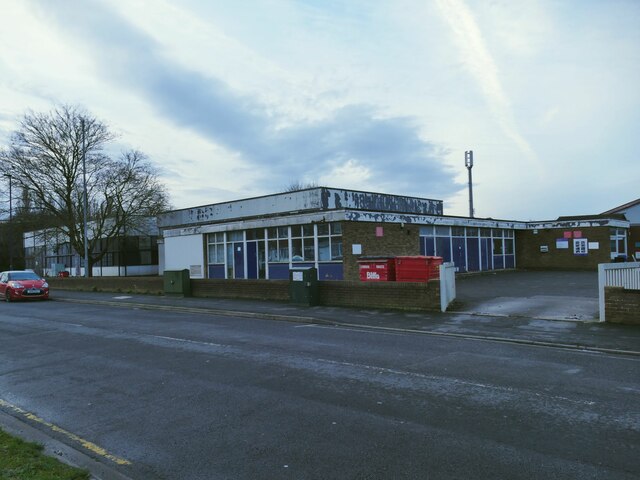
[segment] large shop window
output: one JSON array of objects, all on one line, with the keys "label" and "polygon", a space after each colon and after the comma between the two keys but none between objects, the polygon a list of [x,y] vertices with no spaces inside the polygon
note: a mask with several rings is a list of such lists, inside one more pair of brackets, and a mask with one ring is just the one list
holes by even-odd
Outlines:
[{"label": "large shop window", "polygon": [[498,229],[471,227],[436,225],[438,226],[420,226],[420,251],[422,255],[433,255],[443,257],[445,262],[453,261],[459,271],[474,271],[510,268],[515,267],[515,232],[510,229]]}]

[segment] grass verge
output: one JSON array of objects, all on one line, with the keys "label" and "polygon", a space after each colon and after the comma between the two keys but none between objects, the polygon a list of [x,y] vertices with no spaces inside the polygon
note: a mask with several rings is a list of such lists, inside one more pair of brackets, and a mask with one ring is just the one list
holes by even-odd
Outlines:
[{"label": "grass verge", "polygon": [[91,477],[87,471],[71,467],[54,458],[44,455],[42,445],[27,442],[12,436],[0,429],[0,480],[87,480]]}]

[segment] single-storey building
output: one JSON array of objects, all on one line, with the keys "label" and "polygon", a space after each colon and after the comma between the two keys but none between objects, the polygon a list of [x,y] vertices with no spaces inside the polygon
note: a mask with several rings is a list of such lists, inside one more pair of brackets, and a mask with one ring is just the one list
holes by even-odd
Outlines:
[{"label": "single-storey building", "polygon": [[517,268],[597,269],[597,265],[627,254],[628,221],[620,214],[559,218],[553,221],[531,222],[450,216],[444,215],[443,202],[439,200],[323,187],[307,189],[165,212],[158,217],[158,226],[161,232],[160,271],[189,269],[191,278],[233,279],[287,279],[292,267],[316,267],[320,280],[358,280],[358,259],[368,256],[435,255],[454,263],[458,272],[476,272]]}]

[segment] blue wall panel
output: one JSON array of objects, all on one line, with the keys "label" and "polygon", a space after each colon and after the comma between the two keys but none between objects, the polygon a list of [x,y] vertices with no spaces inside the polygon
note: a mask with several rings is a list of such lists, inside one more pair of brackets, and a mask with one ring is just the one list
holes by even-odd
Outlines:
[{"label": "blue wall panel", "polygon": [[219,264],[221,265],[209,265],[208,268],[208,278],[213,279],[224,279],[225,277],[225,271],[224,264]]},{"label": "blue wall panel", "polygon": [[268,263],[269,275],[269,279],[274,279],[289,280],[289,265],[286,263]]},{"label": "blue wall panel", "polygon": [[505,268],[514,268],[515,264],[515,255],[511,254],[507,255],[505,255]]},{"label": "blue wall panel", "polygon": [[343,280],[343,263],[328,263],[324,264],[320,263],[318,267],[319,271],[319,280]]}]

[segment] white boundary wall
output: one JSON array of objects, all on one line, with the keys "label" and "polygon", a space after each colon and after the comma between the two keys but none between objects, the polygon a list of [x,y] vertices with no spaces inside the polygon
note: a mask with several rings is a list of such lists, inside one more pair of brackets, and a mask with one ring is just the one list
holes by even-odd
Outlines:
[{"label": "white boundary wall", "polygon": [[610,286],[622,287],[626,289],[636,290],[640,290],[640,262],[633,262],[629,263],[619,263],[599,264],[598,269],[599,301],[599,318],[601,322],[606,321],[605,314],[605,287]]},{"label": "white boundary wall", "polygon": [[449,305],[456,297],[455,272],[456,268],[454,262],[447,262],[440,265],[440,281],[441,303],[441,311],[445,312]]}]

